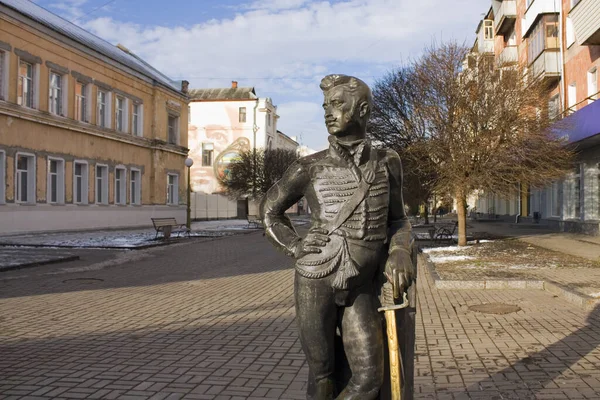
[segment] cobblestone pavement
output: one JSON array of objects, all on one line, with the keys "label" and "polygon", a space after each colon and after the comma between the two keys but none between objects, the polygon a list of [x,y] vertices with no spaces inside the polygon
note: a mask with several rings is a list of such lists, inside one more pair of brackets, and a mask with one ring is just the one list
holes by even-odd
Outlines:
[{"label": "cobblestone pavement", "polygon": [[[0,274],[0,399],[181,399],[304,399],[307,371],[294,326],[291,261],[272,249],[260,233],[144,250],[110,260],[82,266],[54,265]],[[600,398],[600,311],[585,313],[541,291],[442,291],[433,289],[430,276],[420,269],[415,390],[417,399]],[[517,304],[523,311],[502,316],[469,312],[467,306],[489,302]]]}]

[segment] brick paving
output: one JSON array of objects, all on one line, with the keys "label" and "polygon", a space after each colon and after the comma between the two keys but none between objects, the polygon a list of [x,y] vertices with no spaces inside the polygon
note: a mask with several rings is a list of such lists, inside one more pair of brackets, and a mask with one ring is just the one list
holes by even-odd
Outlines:
[{"label": "brick paving", "polygon": [[[293,273],[291,260],[274,251],[260,233],[144,250],[118,260],[77,267],[58,265],[0,274],[0,399],[271,399],[304,399],[307,369],[295,331],[292,289]],[[586,313],[542,291],[436,290],[428,273],[420,267],[415,395],[416,399],[529,399],[600,399],[600,309]],[[523,310],[506,316],[469,312],[467,306],[489,302],[516,304]]]}]

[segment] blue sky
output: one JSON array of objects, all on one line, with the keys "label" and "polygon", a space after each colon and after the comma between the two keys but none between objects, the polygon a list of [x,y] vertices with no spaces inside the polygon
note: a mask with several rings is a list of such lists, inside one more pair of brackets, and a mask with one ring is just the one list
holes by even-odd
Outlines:
[{"label": "blue sky", "polygon": [[228,87],[234,79],[242,86],[254,86],[259,97],[270,97],[278,108],[279,119],[278,128],[289,136],[296,136],[304,144],[318,150],[327,146],[327,135],[323,120],[319,80],[328,73],[342,73],[354,75],[371,84],[405,61],[418,56],[421,50],[433,41],[456,40],[472,44],[475,38],[474,30],[482,16],[490,7],[490,0],[338,0],[332,1],[286,0],[131,0],[34,0],[40,5],[115,44],[121,43],[173,79],[187,79],[192,88]]}]

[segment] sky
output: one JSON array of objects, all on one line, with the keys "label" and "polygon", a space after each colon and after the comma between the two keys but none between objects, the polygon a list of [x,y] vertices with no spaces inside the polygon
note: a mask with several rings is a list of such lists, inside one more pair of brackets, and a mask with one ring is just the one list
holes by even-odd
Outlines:
[{"label": "sky", "polygon": [[98,0],[33,0],[38,4],[115,45],[120,43],[174,80],[188,80],[191,88],[229,87],[234,79],[242,87],[255,87],[258,97],[270,97],[278,109],[278,129],[312,149],[319,150],[327,147],[327,133],[323,120],[322,97],[318,82],[327,74],[334,73],[353,75],[372,85],[391,71],[419,55],[423,48],[434,42],[453,40],[470,45],[474,42],[476,25],[490,6],[490,0],[331,0],[327,1],[291,0]]}]

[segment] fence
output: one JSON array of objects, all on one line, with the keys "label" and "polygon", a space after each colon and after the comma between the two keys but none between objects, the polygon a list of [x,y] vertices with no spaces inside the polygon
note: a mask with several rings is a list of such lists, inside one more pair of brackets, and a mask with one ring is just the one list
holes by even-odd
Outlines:
[{"label": "fence", "polygon": [[191,196],[191,218],[195,220],[223,219],[234,218],[238,217],[238,211],[237,202],[221,195],[216,194],[192,193]]}]

